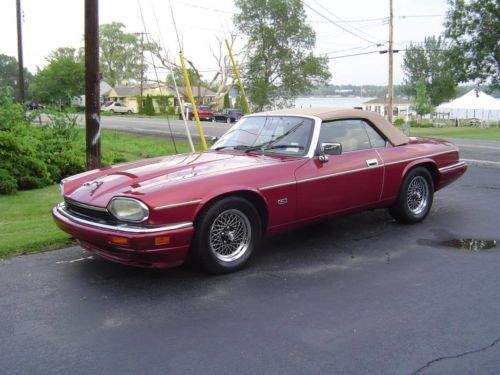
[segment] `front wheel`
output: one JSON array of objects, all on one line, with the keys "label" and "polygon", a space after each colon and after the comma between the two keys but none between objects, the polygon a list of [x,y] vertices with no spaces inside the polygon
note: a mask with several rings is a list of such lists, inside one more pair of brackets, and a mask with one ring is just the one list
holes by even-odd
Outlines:
[{"label": "front wheel", "polygon": [[237,271],[246,265],[252,253],[259,242],[262,235],[261,220],[256,208],[247,200],[239,197],[228,197],[215,202],[206,208],[200,215],[195,224],[192,253],[194,260],[206,270],[210,272],[219,274]]},{"label": "front wheel", "polygon": [[432,176],[426,167],[416,167],[409,172],[405,177],[402,184],[399,195],[395,204],[388,210],[393,218],[402,223],[415,223],[423,220],[430,211],[433,201],[434,188]]}]

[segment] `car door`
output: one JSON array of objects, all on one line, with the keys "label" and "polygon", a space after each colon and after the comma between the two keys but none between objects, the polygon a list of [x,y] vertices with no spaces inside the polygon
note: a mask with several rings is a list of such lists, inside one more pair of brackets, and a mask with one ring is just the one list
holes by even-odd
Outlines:
[{"label": "car door", "polygon": [[321,162],[317,156],[311,159],[296,171],[297,186],[298,218],[303,219],[323,216],[370,206],[376,204],[380,199],[382,189],[384,172],[383,163],[374,146],[384,147],[386,141],[376,133],[379,138],[378,143],[372,141],[369,135],[369,125],[366,121],[359,119],[352,120],[339,120],[322,123],[318,144],[318,150],[322,142],[338,143],[342,144],[342,153],[338,155],[328,155],[328,162]]}]

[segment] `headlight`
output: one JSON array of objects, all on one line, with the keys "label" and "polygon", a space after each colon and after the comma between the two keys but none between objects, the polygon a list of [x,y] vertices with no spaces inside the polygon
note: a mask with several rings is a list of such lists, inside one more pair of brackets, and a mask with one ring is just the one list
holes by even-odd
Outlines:
[{"label": "headlight", "polygon": [[136,223],[145,221],[149,216],[149,210],[147,206],[143,203],[135,199],[121,197],[117,197],[112,199],[108,206],[109,212],[118,219],[125,221],[136,222]]}]

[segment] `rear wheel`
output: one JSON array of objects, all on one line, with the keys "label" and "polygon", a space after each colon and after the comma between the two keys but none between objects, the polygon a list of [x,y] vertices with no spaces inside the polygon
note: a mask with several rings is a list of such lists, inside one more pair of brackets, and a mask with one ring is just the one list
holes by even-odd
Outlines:
[{"label": "rear wheel", "polygon": [[238,197],[228,197],[215,202],[205,209],[196,221],[192,252],[194,260],[206,270],[213,273],[227,273],[237,271],[246,265],[252,253],[259,242],[262,234],[261,222],[259,214],[254,206],[245,199]]},{"label": "rear wheel", "polygon": [[433,201],[434,186],[432,177],[429,171],[424,167],[416,167],[407,174],[403,181],[398,198],[394,205],[389,210],[390,214],[398,221],[402,223],[415,223],[424,219],[430,211]]}]

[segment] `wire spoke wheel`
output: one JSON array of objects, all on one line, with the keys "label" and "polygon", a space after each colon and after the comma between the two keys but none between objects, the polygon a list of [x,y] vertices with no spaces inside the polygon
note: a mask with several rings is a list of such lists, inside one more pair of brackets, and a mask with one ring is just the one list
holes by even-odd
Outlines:
[{"label": "wire spoke wheel", "polygon": [[427,181],[424,177],[420,176],[415,176],[411,181],[408,187],[407,194],[407,205],[409,210],[413,213],[417,215],[421,213],[426,209],[428,201],[429,193],[429,187]]},{"label": "wire spoke wheel", "polygon": [[219,214],[214,220],[210,228],[209,239],[209,244],[210,248],[217,259],[223,262],[231,262],[236,260],[243,256],[250,246],[252,233],[251,225],[247,216],[239,210],[235,209],[229,209]]}]

